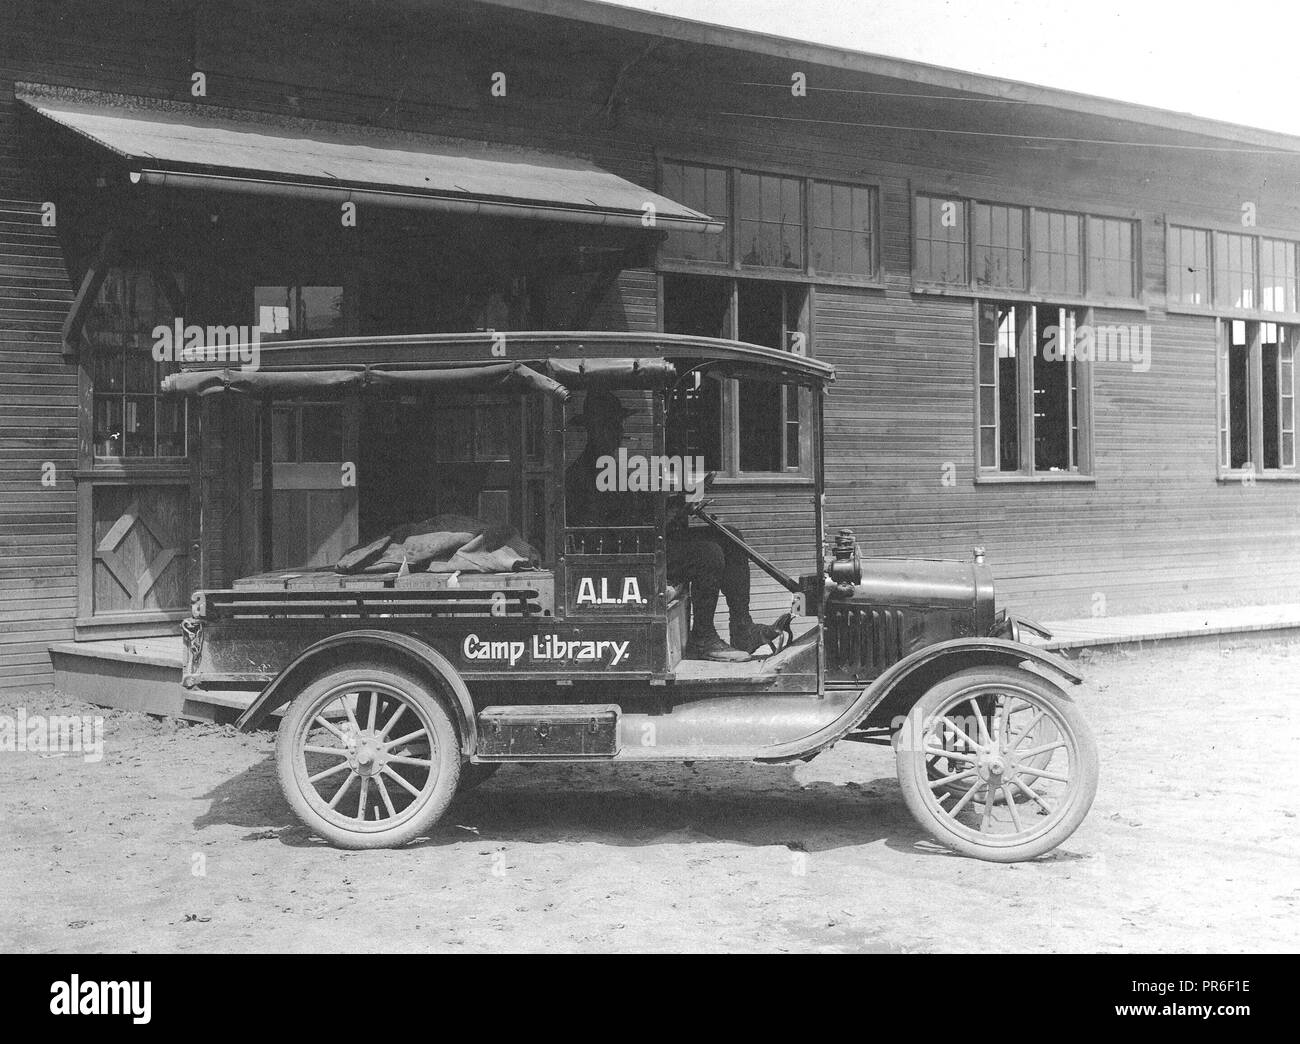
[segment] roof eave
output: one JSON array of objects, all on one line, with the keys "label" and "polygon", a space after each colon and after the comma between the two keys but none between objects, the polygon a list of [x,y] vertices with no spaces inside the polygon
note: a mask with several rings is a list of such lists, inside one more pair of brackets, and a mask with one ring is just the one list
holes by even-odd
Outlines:
[{"label": "roof eave", "polygon": [[689,43],[735,49],[873,75],[891,77],[927,86],[1014,100],[1106,119],[1120,120],[1184,133],[1300,153],[1300,136],[1251,127],[1191,114],[896,58],[641,10],[590,0],[479,0],[490,5],[669,38]]}]

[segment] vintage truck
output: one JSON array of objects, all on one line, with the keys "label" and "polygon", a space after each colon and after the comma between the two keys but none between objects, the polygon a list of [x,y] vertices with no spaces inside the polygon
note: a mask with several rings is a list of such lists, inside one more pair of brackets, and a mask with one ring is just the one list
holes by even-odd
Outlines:
[{"label": "vintage truck", "polygon": [[[1092,733],[1066,688],[1082,680],[1071,665],[1020,638],[1025,622],[995,608],[993,579],[978,550],[963,562],[863,558],[850,531],[824,538],[822,415],[834,369],[804,355],[726,340],[657,334],[539,332],[332,339],[265,345],[257,371],[196,364],[166,379],[165,390],[179,395],[249,395],[265,404],[306,394],[401,395],[422,412],[458,408],[485,396],[503,405],[510,452],[460,483],[448,464],[446,480],[473,505],[505,512],[538,554],[529,567],[497,572],[393,568],[347,575],[334,569],[266,570],[219,590],[198,590],[185,629],[187,687],[256,692],[237,725],[251,731],[280,716],[276,759],[285,796],[306,825],[338,846],[353,848],[396,846],[428,833],[460,789],[476,784],[505,763],[733,760],[777,765],[811,758],[842,740],[893,745],[902,797],[927,834],[961,854],[1007,862],[1042,856],[1068,838],[1089,811],[1097,783],[1098,757]],[[565,510],[564,469],[574,456],[574,413],[593,390],[614,394],[626,405],[632,441],[652,458],[670,458],[671,428],[709,380],[764,382],[802,395],[810,428],[811,477],[801,516],[803,569],[794,576],[717,523],[707,505],[664,486],[638,525],[571,525]],[[735,663],[686,658],[691,597],[667,568],[675,511],[735,542],[757,569],[790,594],[791,619],[785,638],[767,655]]]}]

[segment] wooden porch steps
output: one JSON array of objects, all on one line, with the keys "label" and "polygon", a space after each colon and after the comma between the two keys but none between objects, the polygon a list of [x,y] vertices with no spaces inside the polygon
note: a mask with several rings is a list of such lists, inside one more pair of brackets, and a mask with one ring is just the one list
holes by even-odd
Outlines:
[{"label": "wooden porch steps", "polygon": [[183,647],[180,636],[53,643],[49,649],[54,672],[54,686],[61,691],[96,705],[195,721],[232,723],[257,695],[256,691],[230,690],[196,692],[182,687]]}]

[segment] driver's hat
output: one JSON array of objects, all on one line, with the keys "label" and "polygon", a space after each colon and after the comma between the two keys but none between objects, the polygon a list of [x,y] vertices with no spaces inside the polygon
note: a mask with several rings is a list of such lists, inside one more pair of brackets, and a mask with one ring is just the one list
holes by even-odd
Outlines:
[{"label": "driver's hat", "polygon": [[586,427],[593,423],[620,421],[633,412],[622,404],[618,397],[611,392],[603,390],[592,390],[587,394],[583,407],[583,412],[572,418],[571,424],[581,427]]}]

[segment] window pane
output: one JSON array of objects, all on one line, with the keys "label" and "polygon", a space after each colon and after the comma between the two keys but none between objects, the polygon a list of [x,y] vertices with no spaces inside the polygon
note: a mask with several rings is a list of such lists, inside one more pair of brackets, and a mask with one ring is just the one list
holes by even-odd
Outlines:
[{"label": "window pane", "polygon": [[1226,233],[1214,233],[1214,280],[1216,303],[1219,307],[1242,308],[1256,308],[1255,288],[1256,280],[1253,237]]},{"label": "window pane", "polygon": [[1264,322],[1261,326],[1261,362],[1263,469],[1277,469],[1280,465],[1280,438],[1279,365],[1278,324]]},{"label": "window pane", "polygon": [[721,233],[715,234],[675,231],[669,232],[662,248],[664,257],[681,260],[726,263],[730,261],[730,203],[728,185],[728,173],[725,169],[691,164],[665,162],[662,168],[661,189],[664,196],[727,224]]},{"label": "window pane", "polygon": [[[185,456],[186,401],[158,399],[160,379],[177,368],[175,363],[158,363],[153,359],[153,328],[159,325],[170,325],[175,316],[170,300],[151,272],[133,269],[111,269],[86,321],[95,332],[87,347],[92,356],[91,369],[94,401],[92,427],[93,454],[97,457],[123,457]],[[182,289],[178,278],[176,290]]]},{"label": "window pane", "polygon": [[875,274],[876,193],[874,188],[866,187],[828,184],[817,182],[813,187],[812,265],[815,271],[827,274],[870,276]]},{"label": "window pane", "polygon": [[[784,404],[781,385],[767,382],[739,380],[736,384],[739,433],[739,469],[744,472],[774,472],[783,470],[782,449],[786,438]],[[744,281],[738,284],[737,318],[739,340],[775,348],[785,348],[785,286],[775,283]]]},{"label": "window pane", "polygon": [[973,223],[975,280],[977,285],[1019,289],[1025,289],[1025,212],[1022,208],[980,203],[974,203],[972,210]]},{"label": "window pane", "polygon": [[1211,304],[1210,289],[1209,234],[1208,230],[1178,227],[1171,228],[1169,252],[1167,260],[1167,288],[1168,298],[1171,303],[1206,305]]},{"label": "window pane", "polygon": [[980,387],[978,400],[980,435],[980,467],[1014,472],[1020,469],[1018,410],[1019,401],[1018,364],[1020,341],[1027,331],[1028,306],[986,303],[980,305],[979,318]]},{"label": "window pane", "polygon": [[1297,264],[1296,243],[1271,239],[1261,239],[1259,243],[1260,259],[1261,307],[1264,311],[1277,312],[1295,312],[1297,308]]},{"label": "window pane", "polygon": [[1283,468],[1295,467],[1295,373],[1294,356],[1297,327],[1282,327],[1279,348],[1279,390],[1280,412],[1279,422],[1281,447],[1280,463]]},{"label": "window pane", "polygon": [[1082,238],[1082,215],[1042,210],[1036,210],[1034,214],[1033,247],[1033,281],[1036,289],[1041,291],[1077,295],[1083,294],[1081,242]]},{"label": "window pane", "polygon": [[1228,345],[1226,367],[1226,413],[1227,461],[1229,468],[1242,469],[1250,460],[1249,391],[1250,378],[1249,353],[1249,330],[1257,324],[1233,321],[1226,325],[1228,332]]},{"label": "window pane", "polygon": [[[1076,385],[1076,364],[1072,353],[1039,351],[1032,355],[1035,470],[1063,472],[1077,470],[1074,455],[1077,444],[1074,411],[1077,401],[1074,393]],[[1052,342],[1073,345],[1074,316],[1069,310],[1048,306],[1038,306],[1037,312],[1036,344],[1041,346]]]},{"label": "window pane", "polygon": [[[663,307],[665,333],[725,338],[733,337],[730,320],[732,283],[729,279],[700,276],[664,275],[663,280]],[[720,381],[696,376],[680,386],[678,399],[674,404],[673,433],[678,442],[669,452],[704,456],[706,470],[716,471],[722,469],[722,401]]]},{"label": "window pane", "polygon": [[1135,244],[1135,223],[1128,220],[1090,217],[1088,219],[1088,292],[1093,296],[1117,298],[1136,298],[1138,292]]},{"label": "window pane", "polygon": [[804,269],[803,246],[802,184],[799,180],[772,175],[742,172],[737,175],[737,214],[741,263],[745,265],[794,269]]},{"label": "window pane", "polygon": [[95,395],[93,424],[94,454],[98,457],[115,458],[123,455],[122,409],[123,402],[120,396],[107,397]]},{"label": "window pane", "polygon": [[917,195],[914,205],[914,277],[917,281],[958,285],[968,285],[966,250],[966,218],[964,201]]},{"label": "window pane", "polygon": [[124,415],[123,428],[126,457],[155,456],[155,443],[154,400],[153,396],[126,396],[124,404]]}]

